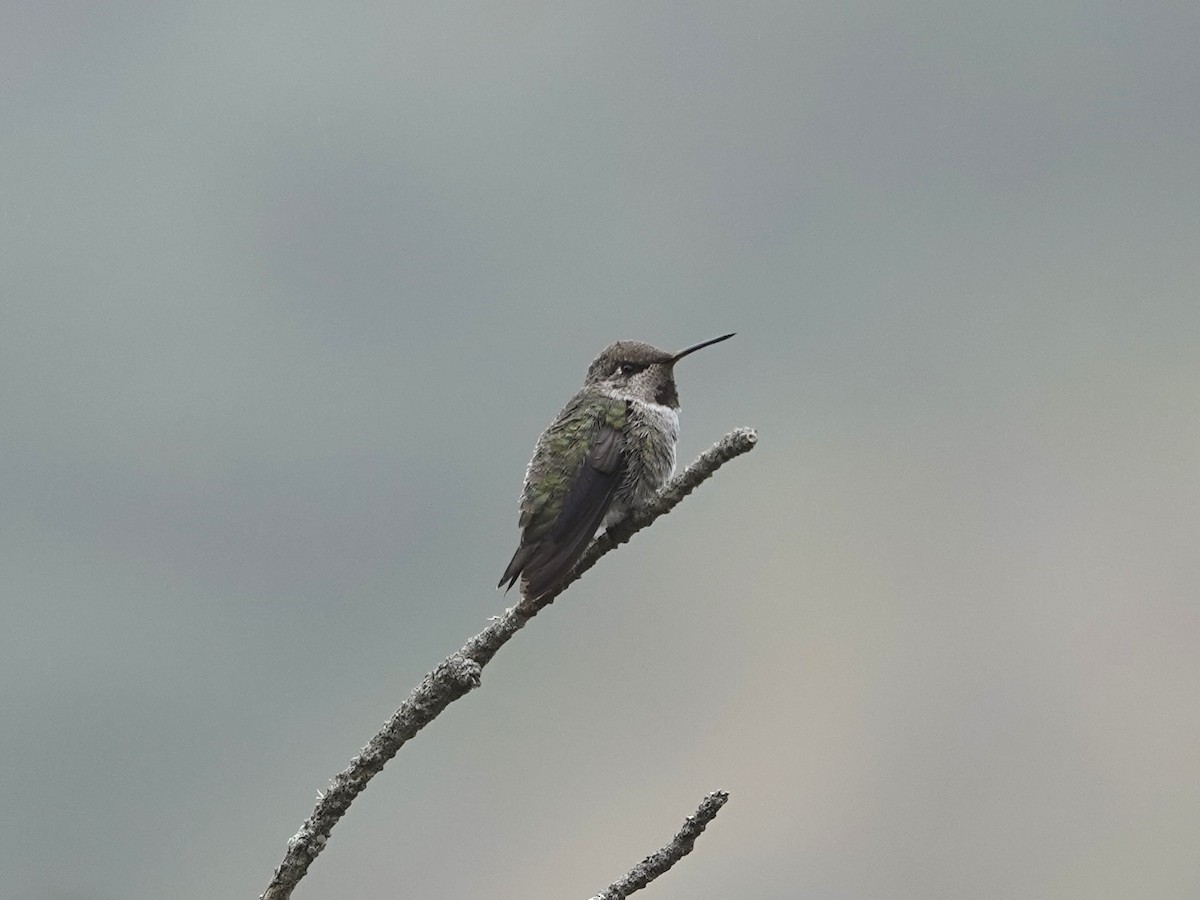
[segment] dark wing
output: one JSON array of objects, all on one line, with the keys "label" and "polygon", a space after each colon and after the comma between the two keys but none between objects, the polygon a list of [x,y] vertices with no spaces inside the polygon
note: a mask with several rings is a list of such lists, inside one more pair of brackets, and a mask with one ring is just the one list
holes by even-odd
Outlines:
[{"label": "dark wing", "polygon": [[609,426],[603,426],[596,435],[585,462],[570,489],[547,539],[541,543],[524,570],[530,596],[537,597],[553,586],[569,572],[599,528],[611,505],[625,469],[622,433]]},{"label": "dark wing", "polygon": [[544,532],[542,538],[531,543],[522,542],[500,581],[501,586],[507,581],[509,588],[523,573],[527,583],[526,595],[535,598],[546,592],[568,573],[600,526],[611,505],[625,469],[622,432],[605,423],[597,428],[586,456],[567,492],[558,515]]}]

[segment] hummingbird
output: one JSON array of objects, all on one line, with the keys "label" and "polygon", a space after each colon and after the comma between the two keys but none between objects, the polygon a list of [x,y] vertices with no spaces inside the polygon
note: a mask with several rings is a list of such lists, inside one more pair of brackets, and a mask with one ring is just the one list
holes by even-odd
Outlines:
[{"label": "hummingbird", "polygon": [[732,332],[672,354],[641,341],[618,341],[605,348],[589,366],[583,385],[538,439],[525,474],[519,506],[520,543],[497,586],[509,589],[521,578],[524,597],[536,601],[567,575],[600,528],[611,528],[636,510],[649,504],[675,471],[679,402],[673,366],[691,353],[735,336]]}]

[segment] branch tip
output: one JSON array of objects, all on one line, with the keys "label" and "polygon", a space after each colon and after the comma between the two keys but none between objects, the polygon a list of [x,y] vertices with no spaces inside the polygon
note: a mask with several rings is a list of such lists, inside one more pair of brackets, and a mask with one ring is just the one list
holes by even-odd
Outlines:
[{"label": "branch tip", "polygon": [[724,791],[715,791],[705,797],[694,814],[686,819],[683,826],[670,843],[655,853],[647,857],[622,878],[612,884],[602,893],[594,896],[591,900],[623,900],[630,894],[636,892],[667,871],[692,850],[697,839],[728,799],[730,795]]}]

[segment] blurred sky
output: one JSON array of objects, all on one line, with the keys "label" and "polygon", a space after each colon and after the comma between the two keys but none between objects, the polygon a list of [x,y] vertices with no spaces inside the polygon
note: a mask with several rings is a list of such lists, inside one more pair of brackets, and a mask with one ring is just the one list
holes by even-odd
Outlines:
[{"label": "blurred sky", "polygon": [[426,672],[510,602],[492,589],[516,543],[516,498],[531,445],[608,341],[633,337],[675,349],[735,329],[739,336],[680,365],[684,462],[738,424],[759,428],[760,446],[591,573],[499,654],[476,691],[408,746],[352,808],[296,897],[586,898],[666,841],[706,792],[723,787],[733,798],[685,862],[644,892],[650,898],[1197,898],[1200,890],[1200,65],[1200,6],[1193,2],[1017,2],[189,3],[6,3],[0,14],[0,843],[3,895],[14,900],[197,900],[258,896],[317,795]]}]

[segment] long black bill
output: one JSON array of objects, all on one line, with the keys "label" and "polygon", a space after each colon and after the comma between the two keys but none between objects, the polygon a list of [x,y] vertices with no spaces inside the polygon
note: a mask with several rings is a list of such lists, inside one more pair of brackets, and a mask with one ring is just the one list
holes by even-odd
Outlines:
[{"label": "long black bill", "polygon": [[713,339],[697,344],[679,352],[673,356],[670,362],[673,364],[689,354],[701,349],[726,340],[734,336],[737,333],[729,333]]}]

